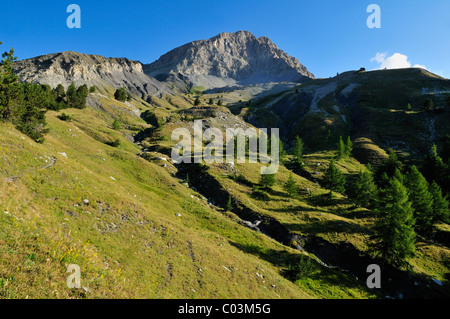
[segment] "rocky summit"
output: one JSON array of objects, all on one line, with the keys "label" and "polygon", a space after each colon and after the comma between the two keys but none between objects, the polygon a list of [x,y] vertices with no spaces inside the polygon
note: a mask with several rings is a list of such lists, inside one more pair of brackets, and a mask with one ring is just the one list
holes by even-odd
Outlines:
[{"label": "rocky summit", "polygon": [[163,55],[156,61],[143,67],[145,73],[159,79],[165,79],[171,75],[177,75],[188,78],[193,85],[207,88],[215,88],[233,85],[244,85],[273,82],[303,82],[315,78],[313,74],[295,58],[280,49],[267,37],[258,38],[248,31],[240,31],[233,33],[222,33],[210,39],[195,41],[179,47]]}]

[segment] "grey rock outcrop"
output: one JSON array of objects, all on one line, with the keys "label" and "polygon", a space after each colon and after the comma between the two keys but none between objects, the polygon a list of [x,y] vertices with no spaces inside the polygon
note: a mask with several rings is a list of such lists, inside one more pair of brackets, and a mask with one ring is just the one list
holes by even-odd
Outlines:
[{"label": "grey rock outcrop", "polygon": [[160,82],[144,73],[140,62],[129,60],[125,58],[108,58],[96,55],[90,55],[67,51],[60,53],[45,55],[16,62],[14,68],[21,81],[48,84],[52,87],[62,84],[66,89],[73,81],[77,86],[85,84],[90,86],[94,85],[100,88],[117,88],[124,87],[130,92],[144,98],[148,95],[153,95],[158,96],[164,93],[171,93],[166,84]]},{"label": "grey rock outcrop", "polygon": [[207,89],[235,85],[244,85],[274,82],[304,82],[315,77],[295,58],[282,51],[267,37],[258,38],[247,31],[239,31],[235,33],[222,33],[210,39],[191,42],[175,49],[160,57],[157,61],[144,66],[144,72],[151,76],[161,79],[176,75],[184,78],[186,77],[196,86],[202,86]]}]

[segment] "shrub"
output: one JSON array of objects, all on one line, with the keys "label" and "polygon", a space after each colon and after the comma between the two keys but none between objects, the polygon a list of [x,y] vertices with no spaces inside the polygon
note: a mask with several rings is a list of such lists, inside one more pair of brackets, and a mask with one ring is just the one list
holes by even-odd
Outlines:
[{"label": "shrub", "polygon": [[230,195],[225,208],[226,211],[232,211],[233,208],[232,203],[232,199],[231,195]]},{"label": "shrub", "polygon": [[62,113],[62,114],[58,116],[58,120],[59,119],[63,121],[72,121],[72,116],[68,115],[69,114]]},{"label": "shrub", "polygon": [[254,185],[253,188],[251,196],[255,199],[263,201],[269,201],[270,199],[269,195],[264,192],[265,191],[260,190],[258,186]]},{"label": "shrub", "polygon": [[122,88],[117,89],[114,95],[115,99],[119,101],[124,102],[128,99],[128,94],[126,92],[125,88],[122,87]]},{"label": "shrub", "polygon": [[121,144],[119,139],[117,139],[113,141],[108,141],[104,143],[112,147],[117,147],[121,145],[119,144]]},{"label": "shrub", "polygon": [[113,129],[116,130],[120,130],[121,128],[121,123],[116,119],[115,118],[112,124]]},{"label": "shrub", "polygon": [[230,175],[230,178],[237,182],[238,183],[245,185],[252,185],[252,184],[244,175],[240,174],[238,175]]},{"label": "shrub", "polygon": [[276,181],[275,178],[275,174],[264,174],[261,176],[260,185],[265,188],[266,188],[270,187],[274,185]]},{"label": "shrub", "polygon": [[423,107],[425,111],[430,112],[434,110],[435,109],[433,101],[431,99],[427,98],[424,103],[424,106]]}]

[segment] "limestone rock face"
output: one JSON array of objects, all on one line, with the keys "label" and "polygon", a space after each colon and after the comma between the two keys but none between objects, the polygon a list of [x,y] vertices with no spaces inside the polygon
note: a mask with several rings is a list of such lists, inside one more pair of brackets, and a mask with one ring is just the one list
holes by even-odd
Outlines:
[{"label": "limestone rock face", "polygon": [[157,61],[144,66],[145,73],[159,79],[163,79],[170,75],[178,74],[189,79],[194,85],[209,88],[223,87],[229,85],[244,85],[274,82],[304,82],[315,77],[295,58],[282,51],[267,37],[258,38],[247,31],[239,31],[235,33],[222,33],[210,39],[191,42],[175,49],[160,57]]},{"label": "limestone rock face", "polygon": [[21,81],[48,84],[52,87],[62,84],[66,89],[73,81],[77,86],[85,84],[90,86],[94,85],[100,88],[105,88],[110,87],[117,88],[124,87],[130,92],[142,97],[149,95],[159,95],[162,93],[169,93],[170,91],[166,84],[160,82],[144,73],[140,62],[129,60],[125,58],[106,58],[102,56],[94,55],[89,55],[67,51],[67,52],[45,55],[34,58],[18,61],[14,65],[15,71],[18,75]]}]

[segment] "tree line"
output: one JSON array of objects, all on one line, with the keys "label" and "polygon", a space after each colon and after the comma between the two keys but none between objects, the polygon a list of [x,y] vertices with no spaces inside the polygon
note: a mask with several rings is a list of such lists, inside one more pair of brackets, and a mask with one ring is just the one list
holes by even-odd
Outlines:
[{"label": "tree line", "polygon": [[32,83],[25,83],[19,82],[18,76],[13,72],[13,65],[17,58],[14,54],[14,48],[7,52],[3,52],[0,64],[0,121],[13,123],[18,130],[27,135],[35,141],[41,143],[44,141],[44,136],[48,131],[45,114],[49,110],[59,110],[67,108],[77,108],[81,109],[86,107],[86,99],[89,93],[95,91],[95,86],[88,89],[87,85],[83,85],[77,88],[73,82],[66,91],[61,83],[54,89],[47,85]]},{"label": "tree line", "polygon": [[[432,238],[434,224],[441,222],[450,223],[449,201],[448,201],[445,187],[449,185],[450,169],[438,155],[434,144],[430,153],[419,169],[416,165],[407,165],[401,162],[395,152],[391,151],[387,160],[375,170],[369,164],[366,170],[361,170],[357,177],[352,181],[347,181],[344,175],[332,160],[324,175],[323,186],[332,191],[347,195],[357,205],[376,211],[377,217],[373,230],[372,241],[372,252],[394,266],[400,268],[409,268],[408,260],[415,255],[415,244],[417,237]],[[338,152],[341,159],[346,152],[341,139]]]},{"label": "tree line", "polygon": [[[450,135],[439,156],[434,144],[429,154],[420,166],[403,164],[394,151],[390,151],[389,156],[385,162],[375,169],[368,164],[356,177],[348,180],[338,167],[336,161],[332,159],[324,174],[322,181],[322,186],[330,191],[330,197],[333,197],[333,192],[345,195],[357,205],[374,211],[376,215],[370,247],[371,252],[397,268],[410,268],[409,260],[415,256],[415,244],[418,237],[433,239],[434,224],[439,223],[450,223],[450,215],[448,195],[450,182]],[[276,184],[275,175],[262,175],[259,184],[253,187],[253,197],[262,200],[267,200],[271,199],[262,191]],[[337,160],[345,160],[351,157],[353,144],[349,137],[346,142],[341,137],[337,146]],[[294,140],[290,154],[293,155],[294,163],[303,166],[303,140],[297,136]],[[291,174],[283,186],[289,197],[294,198],[298,196],[299,188]]]}]

